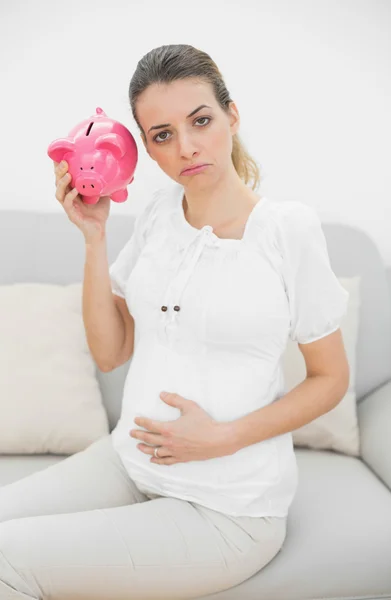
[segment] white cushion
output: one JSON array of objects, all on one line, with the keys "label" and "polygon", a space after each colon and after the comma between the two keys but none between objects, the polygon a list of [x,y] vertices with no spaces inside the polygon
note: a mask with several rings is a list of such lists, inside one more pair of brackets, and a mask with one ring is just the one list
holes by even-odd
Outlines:
[{"label": "white cushion", "polygon": [[34,454],[38,453],[73,454],[86,448],[97,439],[109,433],[108,417],[103,403],[94,363],[87,343],[82,315],[82,283],[62,285],[27,283],[0,286],[0,415],[0,454]]},{"label": "white cushion", "polygon": [[[360,456],[360,441],[356,401],[355,379],[356,371],[356,352],[359,322],[360,290],[361,276],[349,278],[338,278],[343,287],[350,293],[347,311],[341,321],[341,331],[350,370],[350,381],[348,390],[343,398],[336,407],[305,425],[292,432],[294,446],[301,446],[316,449],[327,449],[353,456]],[[285,382],[284,393],[286,394],[306,378],[306,368],[304,358],[296,342],[289,340],[282,361],[282,365]]]}]

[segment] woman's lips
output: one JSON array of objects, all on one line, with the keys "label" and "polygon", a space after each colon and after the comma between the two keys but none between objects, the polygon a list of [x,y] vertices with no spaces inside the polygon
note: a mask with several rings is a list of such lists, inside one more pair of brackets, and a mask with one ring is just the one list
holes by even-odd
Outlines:
[{"label": "woman's lips", "polygon": [[182,172],[181,175],[190,175],[195,174],[204,170],[209,166],[208,164],[204,164],[204,165],[190,169],[188,169]]}]

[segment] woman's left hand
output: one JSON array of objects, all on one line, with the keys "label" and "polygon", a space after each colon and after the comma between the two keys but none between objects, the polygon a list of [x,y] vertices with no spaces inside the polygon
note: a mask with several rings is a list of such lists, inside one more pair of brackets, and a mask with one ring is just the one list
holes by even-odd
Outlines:
[{"label": "woman's left hand", "polygon": [[[160,396],[163,401],[170,405],[179,408],[182,414],[178,419],[166,422],[157,421],[144,417],[135,417],[134,422],[148,431],[137,429],[130,431],[130,436],[144,441],[148,444],[142,443],[136,446],[144,453],[152,455],[151,462],[168,465],[181,462],[198,461],[231,454],[237,450],[232,450],[232,437],[229,433],[230,422],[219,422],[210,417],[196,402],[185,398],[175,393],[167,393],[161,392]],[[158,454],[159,458],[154,457],[155,446],[159,446]]]}]

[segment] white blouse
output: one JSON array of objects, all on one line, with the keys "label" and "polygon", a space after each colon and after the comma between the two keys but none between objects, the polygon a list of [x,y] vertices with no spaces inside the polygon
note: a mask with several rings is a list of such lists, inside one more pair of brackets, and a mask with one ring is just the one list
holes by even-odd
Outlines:
[{"label": "white blouse", "polygon": [[124,298],[135,322],[134,350],[124,388],[121,416],[112,434],[113,444],[130,476],[141,491],[185,499],[233,516],[286,516],[297,488],[298,476],[291,431],[243,448],[233,454],[206,460],[163,465],[149,462],[151,457],[135,447],[141,441],[128,435],[131,429],[144,429],[133,422],[137,415],[161,421],[175,420],[181,416],[180,410],[163,402],[159,395],[163,390],[176,393],[199,404],[216,421],[232,421],[271,403],[284,394],[284,383],[281,362],[288,338],[303,344],[317,340],[337,330],[346,311],[349,294],[339,282],[330,265],[326,242],[319,218],[314,209],[298,201],[274,201],[263,196],[252,209],[241,240],[218,238],[209,224],[198,230],[189,224],[183,212],[184,187],[176,183],[157,193],[136,219],[134,232],[109,269],[113,292]]}]

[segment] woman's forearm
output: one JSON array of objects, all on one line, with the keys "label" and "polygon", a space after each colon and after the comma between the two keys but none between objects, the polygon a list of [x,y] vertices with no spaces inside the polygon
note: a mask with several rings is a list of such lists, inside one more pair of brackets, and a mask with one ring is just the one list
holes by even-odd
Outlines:
[{"label": "woman's forearm", "polygon": [[87,341],[91,354],[100,370],[105,371],[114,367],[117,363],[123,347],[125,338],[125,325],[122,317],[115,303],[112,291],[108,264],[106,235],[101,240],[91,243],[86,243],[86,257],[84,269],[82,308],[83,318]]},{"label": "woman's forearm", "polygon": [[236,420],[221,424],[225,429],[225,435],[231,437],[234,452],[244,447],[297,429],[333,409],[341,400],[347,391],[349,383],[344,379],[338,379],[334,376],[318,375],[308,377],[289,392],[274,402]]}]

